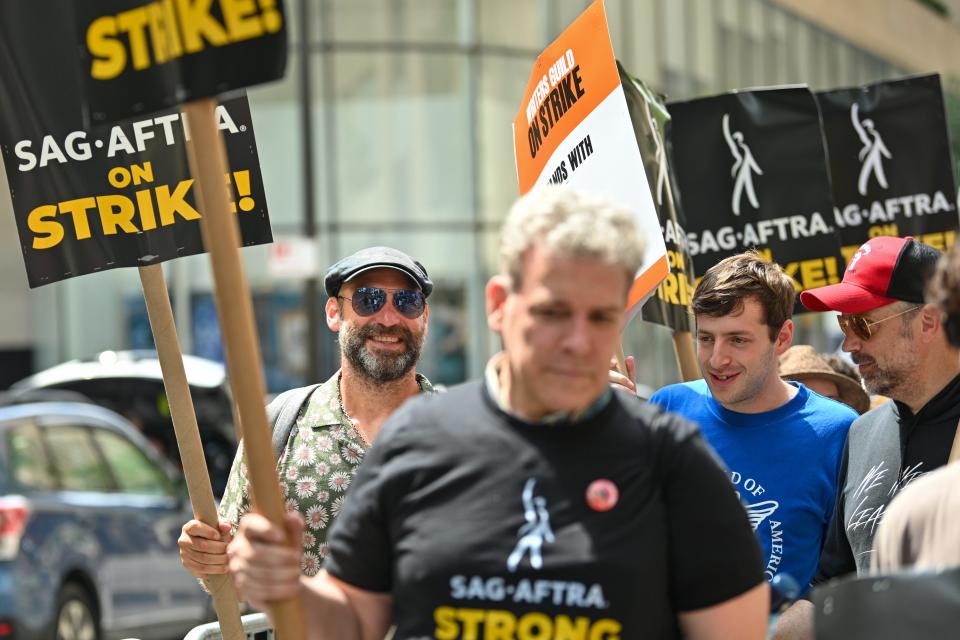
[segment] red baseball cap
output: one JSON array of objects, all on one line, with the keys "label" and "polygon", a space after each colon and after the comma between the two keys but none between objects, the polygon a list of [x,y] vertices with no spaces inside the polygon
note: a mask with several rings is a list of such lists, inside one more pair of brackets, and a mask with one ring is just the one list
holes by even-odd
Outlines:
[{"label": "red baseball cap", "polygon": [[800,293],[801,304],[813,311],[837,311],[844,314],[863,313],[899,301],[923,303],[925,284],[943,253],[910,237],[903,238],[882,236],[871,239],[860,247],[850,260],[840,283],[812,289]]}]

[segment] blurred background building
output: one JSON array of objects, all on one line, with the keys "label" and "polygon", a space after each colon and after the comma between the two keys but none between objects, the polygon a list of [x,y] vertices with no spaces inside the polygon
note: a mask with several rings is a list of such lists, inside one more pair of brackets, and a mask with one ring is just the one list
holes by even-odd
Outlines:
[{"label": "blurred background building", "polygon": [[[495,269],[498,224],[517,194],[511,130],[536,54],[589,4],[588,0],[285,0],[292,46],[285,80],[249,92],[274,235],[293,251],[304,237],[315,252],[319,272],[336,259],[369,244],[389,244],[411,253],[426,265],[438,286],[431,302],[431,330],[421,370],[436,382],[453,383],[478,374],[498,343],[486,327],[482,286]],[[948,113],[956,142],[960,117],[960,0],[606,0],[615,53],[630,72],[673,100],[753,86],[806,82],[814,90],[854,85],[913,73],[940,71],[948,94]],[[28,290],[6,184],[0,191],[0,388],[38,368],[105,349],[150,347],[151,337],[136,270],[116,270]],[[256,309],[269,388],[273,391],[330,375],[336,365],[336,342],[322,322],[323,292],[318,280],[272,271],[268,246],[242,250]],[[222,359],[207,256],[196,256],[165,264],[185,352]],[[626,330],[625,351],[639,355],[639,381],[653,388],[678,380],[669,330],[637,321]],[[801,319],[799,338],[830,350],[840,341],[836,331],[819,317]]]}]

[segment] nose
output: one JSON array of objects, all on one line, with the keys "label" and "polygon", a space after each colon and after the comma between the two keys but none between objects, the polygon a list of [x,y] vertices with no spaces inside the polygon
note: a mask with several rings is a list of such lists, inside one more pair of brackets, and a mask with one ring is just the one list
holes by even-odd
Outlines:
[{"label": "nose", "polygon": [[843,341],[841,347],[844,352],[851,353],[857,352],[861,349],[862,345],[861,339],[851,332],[845,332]]},{"label": "nose", "polygon": [[588,354],[591,350],[591,343],[589,331],[589,321],[585,318],[579,318],[574,320],[569,331],[565,332],[563,343],[564,350],[571,354],[579,356]]},{"label": "nose", "polygon": [[708,362],[711,368],[721,370],[731,363],[731,358],[726,348],[720,340],[713,345]]},{"label": "nose", "polygon": [[396,294],[392,293],[388,293],[388,298],[385,304],[376,314],[377,321],[385,326],[396,326],[402,322],[402,318],[395,306],[393,296]]}]

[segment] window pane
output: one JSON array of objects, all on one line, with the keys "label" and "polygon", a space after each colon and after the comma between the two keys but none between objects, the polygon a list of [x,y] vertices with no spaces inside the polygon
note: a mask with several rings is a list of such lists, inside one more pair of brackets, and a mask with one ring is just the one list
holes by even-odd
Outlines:
[{"label": "window pane", "polygon": [[113,482],[107,466],[94,446],[87,429],[75,426],[58,425],[45,428],[44,433],[61,480],[61,488],[68,491],[97,491],[104,492],[113,490]]},{"label": "window pane", "polygon": [[467,0],[391,0],[387,2],[380,0],[327,0],[328,15],[332,26],[329,33],[334,42],[431,42],[454,43],[459,41],[464,28],[464,17],[469,6]]},{"label": "window pane", "polygon": [[268,204],[268,213],[273,229],[301,229],[303,215],[303,195],[302,144],[300,107],[297,103],[297,80],[301,56],[290,54],[285,78],[280,81],[251,88],[248,93],[265,193]]},{"label": "window pane", "polygon": [[715,7],[714,0],[691,0],[688,4],[689,15],[692,22],[692,29],[687,33],[693,38],[689,46],[693,52],[692,71],[695,81],[692,89],[695,94],[708,93],[714,91],[718,84],[717,79],[717,62],[716,58],[717,38],[717,23],[715,17]]},{"label": "window pane", "polygon": [[[591,3],[591,0],[554,0],[549,4],[553,11],[551,29],[551,33],[548,34],[550,42],[558,37]],[[611,14],[611,7],[605,6],[608,24],[612,23],[616,20],[616,16]]]},{"label": "window pane", "polygon": [[512,123],[521,106],[524,90],[533,67],[533,60],[489,56],[479,61],[480,79],[478,96],[479,126],[479,197],[481,218],[500,221],[519,195],[513,142]]},{"label": "window pane", "polygon": [[[338,225],[370,222],[402,224],[406,221],[470,220],[471,215],[470,130],[464,56],[413,52],[396,53],[334,53],[335,81],[335,142],[337,170]],[[331,162],[329,155],[322,161]]]},{"label": "window pane", "polygon": [[514,48],[532,50],[536,55],[550,41],[546,38],[547,8],[546,0],[477,0],[478,22],[480,39],[483,44],[498,45]]},{"label": "window pane", "polygon": [[7,444],[11,476],[16,484],[24,488],[37,489],[54,489],[55,483],[49,461],[42,445],[37,427],[31,423],[9,429],[7,436]]},{"label": "window pane", "polygon": [[96,441],[107,460],[122,492],[127,493],[158,495],[169,495],[173,493],[170,481],[166,474],[135,445],[118,434],[102,429],[95,429],[93,433]]},{"label": "window pane", "polygon": [[[657,50],[658,34],[659,29],[655,18],[657,10],[654,4],[659,0],[620,0],[606,4],[608,17],[615,54],[623,63],[628,72],[654,87],[661,87],[661,62]],[[615,8],[617,4],[621,5],[619,11]]]}]

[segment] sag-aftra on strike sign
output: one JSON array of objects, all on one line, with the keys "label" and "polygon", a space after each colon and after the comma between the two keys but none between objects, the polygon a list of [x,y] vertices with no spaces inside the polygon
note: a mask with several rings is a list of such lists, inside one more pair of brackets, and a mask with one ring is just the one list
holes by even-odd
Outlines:
[{"label": "sag-aftra on strike sign", "polygon": [[[0,147],[30,287],[35,287],[94,272],[123,267],[140,267],[205,251],[198,226],[205,212],[197,199],[197,187],[188,168],[185,143],[192,138],[191,123],[182,109],[174,107],[108,123],[87,125],[82,115],[82,83],[76,63],[72,21],[67,18],[72,0],[31,0],[32,6],[25,2],[0,3],[0,79],[9,90],[0,102]],[[226,145],[229,168],[224,178],[229,186],[244,246],[271,242],[271,232],[252,119],[245,95],[220,100],[215,115]]]},{"label": "sag-aftra on strike sign", "polygon": [[286,60],[286,24],[281,0],[104,0],[97,2],[76,2],[73,9],[80,42],[84,43],[83,71],[89,115],[93,123],[108,122],[171,107],[178,104],[277,79],[283,76]]}]

